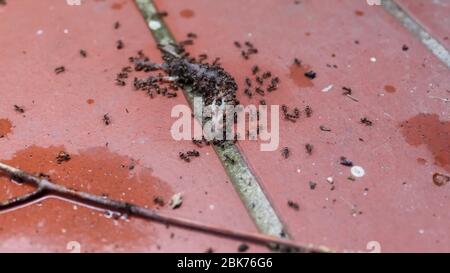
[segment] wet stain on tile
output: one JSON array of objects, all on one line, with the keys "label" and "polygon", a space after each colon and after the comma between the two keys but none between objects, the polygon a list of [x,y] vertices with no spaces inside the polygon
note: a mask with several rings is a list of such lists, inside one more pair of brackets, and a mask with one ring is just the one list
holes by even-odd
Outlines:
[{"label": "wet stain on tile", "polygon": [[193,10],[189,9],[183,9],[180,13],[180,15],[184,18],[190,18],[194,17],[195,13]]},{"label": "wet stain on tile", "polygon": [[420,114],[406,121],[402,122],[400,126],[404,137],[408,144],[415,146],[425,145],[434,157],[435,164],[449,171],[450,171],[450,122],[442,121],[439,118],[438,114]]},{"label": "wet stain on tile", "polygon": [[312,69],[309,65],[302,65],[292,64],[289,69],[290,71],[289,77],[292,79],[297,86],[303,88],[308,87],[312,87],[314,86],[313,81],[309,78],[305,76],[305,72],[306,73]]},{"label": "wet stain on tile", "polygon": [[417,158],[417,162],[421,165],[426,165],[427,162],[426,159],[422,158]]},{"label": "wet stain on tile", "polygon": [[2,138],[9,134],[12,130],[12,123],[7,119],[0,119],[0,138]]},{"label": "wet stain on tile", "polygon": [[384,90],[388,93],[395,93],[397,91],[395,87],[391,85],[386,85],[384,88]]},{"label": "wet stain on tile", "polygon": [[125,3],[126,2],[116,2],[111,5],[111,9],[115,10],[119,10],[122,9],[122,8]]},{"label": "wet stain on tile", "polygon": [[[154,243],[156,234],[152,222],[135,219],[117,219],[111,214],[89,208],[63,200],[52,198],[48,198],[37,203],[1,214],[1,228],[9,232],[0,232],[0,242],[9,241],[9,245],[0,243],[0,249],[14,249],[14,244],[25,238],[31,250],[42,250],[66,252],[66,246],[68,242],[75,241],[80,243],[83,251],[122,251],[139,250],[146,249]],[[71,154],[71,160],[58,164],[55,160],[59,152],[66,150],[62,146],[45,148],[32,146],[15,154],[13,158],[2,162],[21,168],[31,173],[43,173],[50,176],[51,181],[78,190],[100,195],[105,195],[114,199],[135,203],[142,206],[155,207],[153,200],[157,196],[168,200],[172,194],[170,187],[165,183],[152,175],[152,170],[140,166],[133,159],[113,153],[104,147],[94,148],[83,150],[76,154]],[[1,176],[0,181],[0,198],[3,200],[31,190],[29,186],[21,186],[10,182],[8,178]]]},{"label": "wet stain on tile", "polygon": [[87,99],[86,103],[90,105],[91,105],[95,103],[95,100],[93,99]]}]

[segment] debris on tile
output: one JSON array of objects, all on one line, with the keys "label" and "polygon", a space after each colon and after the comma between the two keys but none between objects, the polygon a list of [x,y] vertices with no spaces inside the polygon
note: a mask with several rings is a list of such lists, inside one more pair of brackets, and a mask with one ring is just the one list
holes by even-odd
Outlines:
[{"label": "debris on tile", "polygon": [[333,183],[334,185],[334,181],[333,177],[329,177],[326,179],[328,183],[332,185]]},{"label": "debris on tile", "polygon": [[333,89],[333,85],[329,85],[321,90],[323,91],[321,92],[328,92],[332,90]]},{"label": "debris on tile", "polygon": [[449,183],[450,181],[450,176],[438,173],[435,173],[433,176],[433,181],[435,185],[441,187]]},{"label": "debris on tile", "polygon": [[365,174],[365,170],[360,166],[353,166],[351,169],[351,173],[354,177],[359,178],[364,176]]},{"label": "debris on tile", "polygon": [[159,196],[156,196],[153,200],[154,203],[159,206],[162,207],[165,205],[165,201],[164,201],[163,197]]},{"label": "debris on tile", "polygon": [[170,201],[169,206],[172,209],[176,209],[180,207],[182,205],[183,201],[183,197],[181,193],[178,193],[172,196]]},{"label": "debris on tile", "polygon": [[321,131],[327,132],[331,132],[332,130],[329,128],[323,125],[322,125],[319,127]]},{"label": "debris on tile", "polygon": [[56,157],[56,161],[58,164],[62,164],[61,163],[69,161],[71,158],[70,154],[66,153],[68,152],[62,151],[61,152],[60,151]]},{"label": "debris on tile", "polygon": [[309,187],[311,190],[315,190],[317,186],[317,183],[313,181],[309,181]]}]

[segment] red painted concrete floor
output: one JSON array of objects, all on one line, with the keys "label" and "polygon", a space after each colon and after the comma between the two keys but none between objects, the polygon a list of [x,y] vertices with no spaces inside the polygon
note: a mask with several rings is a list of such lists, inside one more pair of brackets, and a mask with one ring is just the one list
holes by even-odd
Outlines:
[{"label": "red painted concrete floor", "polygon": [[[382,251],[450,251],[450,185],[438,186],[433,183],[433,173],[450,173],[450,111],[445,99],[449,98],[450,70],[381,7],[370,7],[363,1],[300,1],[289,0],[207,1],[203,0],[175,1],[157,1],[158,10],[169,12],[165,22],[178,40],[183,40],[190,31],[199,36],[189,50],[194,55],[205,53],[212,57],[221,57],[221,62],[242,87],[254,64],[280,78],[280,89],[263,97],[256,95],[250,100],[240,87],[239,98],[243,104],[258,103],[262,98],[268,103],[313,110],[310,118],[303,116],[295,123],[282,120],[280,126],[280,148],[274,152],[260,152],[259,142],[241,141],[239,146],[294,240],[324,246],[339,251],[368,251],[366,246],[380,246]],[[60,183],[75,188],[153,207],[153,198],[161,195],[166,201],[175,193],[182,192],[186,199],[178,210],[159,208],[166,213],[221,226],[252,232],[256,229],[213,150],[207,147],[201,149],[201,156],[188,164],[178,158],[178,152],[194,149],[191,142],[176,142],[169,136],[172,106],[187,103],[182,95],[172,99],[161,97],[150,99],[130,86],[115,86],[115,76],[128,62],[128,57],[142,49],[153,60],[161,60],[154,41],[133,1],[87,1],[78,7],[69,6],[63,1],[37,0],[8,1],[7,6],[0,6],[0,76],[0,103],[0,160],[30,172],[44,172]],[[60,200],[47,199],[33,205],[0,215],[0,251],[67,251],[68,242],[79,241],[82,251],[183,251],[204,252],[210,247],[217,251],[236,251],[240,242],[133,219],[115,220],[102,213]],[[400,1],[420,22],[445,44],[449,26],[442,18],[448,18],[448,8],[422,0],[418,6],[409,1]],[[0,199],[5,199],[25,190],[3,177],[0,182]],[[259,52],[244,61],[233,41],[253,43]],[[364,177],[352,178],[351,169],[340,164],[341,156],[364,168]],[[55,155],[62,150],[69,152],[73,159],[60,165],[55,162]],[[292,155],[285,160],[281,155],[282,147],[289,147]],[[352,98],[342,95],[342,86],[352,88]],[[310,69],[318,74],[313,81],[303,76]],[[65,65],[66,72],[56,75],[54,68]],[[288,199],[298,203],[298,211],[288,206]],[[107,127],[102,120],[106,113],[112,118]],[[121,38],[125,47],[118,51],[115,44]],[[14,105],[23,106],[25,113],[15,112]],[[361,123],[363,117],[373,122],[372,127]],[[304,148],[308,143],[314,148],[309,155]],[[252,244],[250,251],[267,251]],[[117,20],[122,24],[118,30],[112,27]],[[87,58],[80,57],[80,49],[86,50]],[[300,66],[294,64],[294,57],[302,61]],[[432,20],[428,14],[438,14]]]},{"label": "red painted concrete floor", "polygon": [[[246,211],[213,150],[207,147],[202,149],[202,155],[188,164],[178,158],[178,152],[194,149],[193,143],[173,141],[169,133],[172,122],[170,112],[174,105],[186,103],[182,95],[172,99],[159,97],[152,100],[143,93],[134,92],[132,86],[119,87],[115,85],[116,74],[129,63],[127,58],[142,49],[151,59],[160,60],[160,54],[147,27],[133,2],[121,2],[120,6],[108,1],[88,1],[80,7],[70,7],[63,1],[46,0],[42,1],[8,1],[7,6],[1,7],[0,20],[1,51],[0,56],[1,91],[0,122],[2,133],[0,149],[1,161],[31,172],[43,172],[59,183],[78,189],[152,207],[154,197],[161,196],[167,203],[173,194],[181,192],[185,196],[181,208],[173,211],[166,206],[160,209],[166,213],[219,226],[246,231],[256,232],[256,228]],[[177,228],[171,228],[139,220],[118,221],[96,211],[59,200],[49,199],[33,205],[0,215],[0,251],[51,251],[66,252],[70,241],[80,242],[81,251],[185,251],[203,252],[210,248],[216,251],[236,251],[241,242],[219,238]],[[2,178],[0,184],[0,199],[5,200],[24,190],[11,184],[8,179]],[[73,156],[67,163],[56,164],[55,156],[61,151],[66,151]],[[65,65],[66,72],[56,75],[53,69]],[[116,42],[120,38],[126,46],[121,50],[116,50]],[[112,123],[107,127],[102,120],[107,112]],[[24,114],[16,112],[13,105],[24,107]],[[85,59],[79,55],[80,48],[88,52]],[[252,251],[266,251],[262,247],[250,246]],[[122,26],[116,30],[113,26],[117,20]],[[128,166],[136,166],[132,171]]]}]

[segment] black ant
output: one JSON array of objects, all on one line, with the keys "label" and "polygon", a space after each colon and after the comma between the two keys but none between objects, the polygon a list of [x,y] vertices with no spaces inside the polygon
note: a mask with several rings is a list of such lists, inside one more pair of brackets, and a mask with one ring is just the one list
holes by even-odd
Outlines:
[{"label": "black ant", "polygon": [[316,72],[312,71],[309,71],[304,74],[307,78],[308,78],[312,80],[316,78],[317,75]]},{"label": "black ant", "polygon": [[353,167],[353,162],[349,160],[345,157],[341,157],[340,160],[340,164],[347,167]]},{"label": "black ant", "polygon": [[106,126],[110,125],[111,123],[111,119],[109,115],[108,114],[104,114],[103,117],[103,121]]},{"label": "black ant", "polygon": [[64,66],[60,66],[60,67],[55,68],[55,70],[54,70],[56,74],[59,74],[65,72],[66,70]]},{"label": "black ant", "polygon": [[313,150],[313,146],[310,144],[306,144],[305,147],[306,151],[308,155],[312,155]]},{"label": "black ant", "polygon": [[82,57],[85,58],[87,57],[87,52],[83,49],[82,48],[79,52]]},{"label": "black ant", "polygon": [[18,113],[19,113],[23,114],[25,112],[24,108],[17,105],[14,105],[14,110]]},{"label": "black ant", "polygon": [[62,164],[61,163],[69,161],[71,158],[70,154],[66,153],[68,152],[62,151],[61,152],[60,151],[56,157],[56,160],[58,164]]},{"label": "black ant", "polygon": [[119,51],[120,50],[124,48],[124,44],[122,40],[118,40],[116,43],[116,47]]},{"label": "black ant", "polygon": [[260,71],[259,67],[256,65],[252,67],[252,74],[255,75]]},{"label": "black ant", "polygon": [[360,122],[363,124],[365,124],[367,126],[373,126],[373,122],[366,117],[362,118],[361,118]]},{"label": "black ant", "polygon": [[286,159],[289,158],[289,157],[291,153],[289,148],[288,147],[284,147],[282,150],[282,152],[281,152],[283,157]]},{"label": "black ant", "polygon": [[308,118],[311,117],[313,112],[311,107],[310,106],[306,106],[305,111],[306,115]]}]

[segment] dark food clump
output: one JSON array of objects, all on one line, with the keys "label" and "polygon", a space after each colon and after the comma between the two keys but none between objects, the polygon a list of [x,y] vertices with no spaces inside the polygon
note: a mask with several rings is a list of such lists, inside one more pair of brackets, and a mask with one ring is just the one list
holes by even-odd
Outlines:
[{"label": "dark food clump", "polygon": [[176,78],[176,84],[183,86],[189,86],[192,88],[193,92],[203,97],[205,105],[210,105],[214,103],[219,106],[223,104],[235,105],[239,104],[236,98],[237,84],[233,77],[221,67],[217,60],[211,64],[205,63],[200,63],[195,59],[187,57],[184,52],[183,47],[175,46],[171,47],[161,47],[164,54],[163,58],[165,62],[162,66],[163,70],[170,76]]},{"label": "dark food clump", "polygon": [[0,5],[1,5],[5,6],[7,4],[6,1],[7,0],[0,0]]}]

